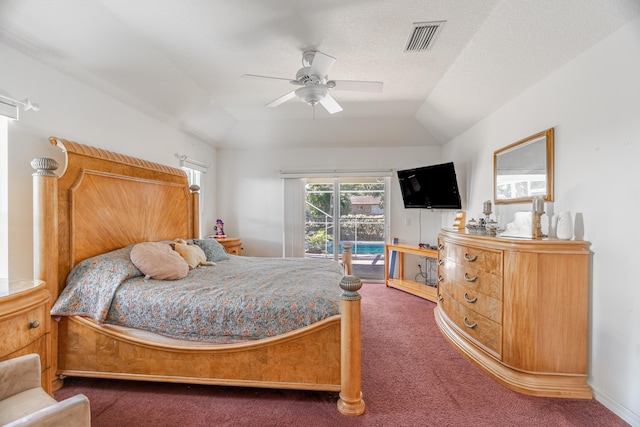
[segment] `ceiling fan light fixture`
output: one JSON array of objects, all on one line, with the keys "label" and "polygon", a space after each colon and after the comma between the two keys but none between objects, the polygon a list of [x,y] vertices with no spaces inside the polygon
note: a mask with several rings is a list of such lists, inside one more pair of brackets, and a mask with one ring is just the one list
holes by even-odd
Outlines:
[{"label": "ceiling fan light fixture", "polygon": [[295,91],[295,95],[298,97],[304,102],[312,106],[318,103],[327,95],[328,91],[327,87],[323,85],[308,85],[300,88]]},{"label": "ceiling fan light fixture", "polygon": [[263,76],[251,74],[244,74],[245,77],[253,77],[270,79],[285,80],[299,88],[289,92],[266,105],[269,108],[274,108],[293,98],[297,97],[307,104],[313,106],[321,104],[329,114],[334,114],[344,110],[328,91],[333,90],[340,90],[370,92],[382,92],[383,83],[379,81],[335,80],[329,80],[328,73],[335,62],[335,58],[317,51],[304,51],[302,61],[303,67],[297,71],[295,81],[287,78]]},{"label": "ceiling fan light fixture", "polygon": [[316,51],[304,51],[303,54],[302,59],[302,63],[304,67],[309,67],[312,63],[315,56]]}]

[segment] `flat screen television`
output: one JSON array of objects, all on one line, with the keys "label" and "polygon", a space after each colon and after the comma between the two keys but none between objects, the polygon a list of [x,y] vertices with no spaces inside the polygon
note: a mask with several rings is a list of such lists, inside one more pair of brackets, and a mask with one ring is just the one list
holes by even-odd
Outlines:
[{"label": "flat screen television", "polygon": [[405,170],[401,170],[397,171],[398,178],[405,208],[450,209],[461,209],[461,199],[459,193],[454,165],[451,161],[450,163],[441,164]]}]

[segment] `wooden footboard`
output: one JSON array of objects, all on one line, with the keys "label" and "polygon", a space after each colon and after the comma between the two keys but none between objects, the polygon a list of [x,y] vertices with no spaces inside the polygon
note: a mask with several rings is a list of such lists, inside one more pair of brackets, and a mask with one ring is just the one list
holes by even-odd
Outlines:
[{"label": "wooden footboard", "polygon": [[[339,284],[343,290],[340,315],[280,336],[248,343],[224,345],[196,345],[168,344],[134,336],[80,317],[64,318],[52,325],[54,389],[61,387],[59,375],[293,389],[339,391],[338,409],[345,415],[361,415],[365,408],[361,391],[360,290],[361,282],[348,274]],[[87,258],[138,242],[197,237],[197,188],[190,189],[184,171],[177,169],[51,137],[50,142],[65,151],[67,164],[61,177],[56,176],[57,162],[43,158],[34,160],[34,277],[45,281],[52,296],[56,298],[64,287],[67,275],[77,263]],[[351,274],[350,258],[347,254],[345,269]]]},{"label": "wooden footboard", "polygon": [[164,344],[138,338],[81,317],[64,318],[60,321],[58,342],[59,348],[58,373],[62,375],[101,378],[110,378],[152,381],[193,383],[274,388],[340,391],[340,316],[335,316],[302,329],[276,337],[247,343],[224,345],[185,345]]}]

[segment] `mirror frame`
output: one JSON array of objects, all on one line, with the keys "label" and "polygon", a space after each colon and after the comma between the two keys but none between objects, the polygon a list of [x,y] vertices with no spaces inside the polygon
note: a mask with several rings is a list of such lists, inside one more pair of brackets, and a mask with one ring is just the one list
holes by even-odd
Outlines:
[{"label": "mirror frame", "polygon": [[508,199],[502,199],[498,200],[497,195],[497,180],[498,176],[497,165],[499,155],[517,150],[538,139],[545,138],[546,142],[546,193],[543,199],[548,202],[553,202],[554,184],[554,179],[553,175],[554,169],[554,127],[546,130],[530,136],[494,152],[494,202],[496,205],[501,204],[508,204],[532,202],[534,196]]}]

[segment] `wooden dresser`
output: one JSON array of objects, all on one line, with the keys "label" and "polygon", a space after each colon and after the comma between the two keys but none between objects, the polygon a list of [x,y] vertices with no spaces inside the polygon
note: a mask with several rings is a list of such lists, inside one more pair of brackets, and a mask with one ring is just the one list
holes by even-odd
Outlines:
[{"label": "wooden dresser", "polygon": [[235,255],[242,255],[242,242],[240,238],[226,238],[222,239],[216,239],[225,249],[227,253]]},{"label": "wooden dresser", "polygon": [[590,255],[587,242],[577,241],[511,239],[444,231],[439,235],[438,274],[438,305],[435,310],[436,321],[444,336],[463,354],[493,378],[509,388],[522,393],[539,396],[578,398],[592,398],[592,393],[587,383],[588,283]]},{"label": "wooden dresser", "polygon": [[51,379],[50,375],[51,361],[50,306],[50,298],[44,282],[40,281],[9,281],[0,278],[0,340],[0,361],[31,353],[38,353],[40,356],[42,372],[42,387],[51,395]]}]

